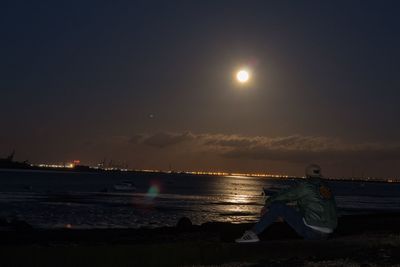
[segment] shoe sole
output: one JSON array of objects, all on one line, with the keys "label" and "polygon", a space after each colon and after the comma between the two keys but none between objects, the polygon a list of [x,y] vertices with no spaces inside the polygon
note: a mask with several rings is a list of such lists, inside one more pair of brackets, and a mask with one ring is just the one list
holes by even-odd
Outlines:
[{"label": "shoe sole", "polygon": [[241,240],[239,241],[235,240],[236,243],[256,243],[260,241],[258,240]]}]

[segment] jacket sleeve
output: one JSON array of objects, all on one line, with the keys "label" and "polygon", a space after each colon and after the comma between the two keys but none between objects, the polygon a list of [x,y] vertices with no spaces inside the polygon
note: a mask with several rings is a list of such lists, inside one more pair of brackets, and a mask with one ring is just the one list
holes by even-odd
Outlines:
[{"label": "jacket sleeve", "polygon": [[274,202],[284,202],[286,203],[295,201],[303,197],[305,193],[305,189],[303,184],[301,183],[297,185],[280,191],[268,198],[265,203],[265,206],[268,206]]}]

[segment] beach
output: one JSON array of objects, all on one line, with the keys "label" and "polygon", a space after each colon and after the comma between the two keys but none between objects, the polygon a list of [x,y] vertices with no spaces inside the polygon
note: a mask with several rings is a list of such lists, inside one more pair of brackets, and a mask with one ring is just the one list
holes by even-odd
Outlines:
[{"label": "beach", "polygon": [[[329,181],[335,193],[340,217],[338,227],[327,241],[303,241],[286,223],[275,223],[260,235],[261,242],[254,244],[237,244],[233,241],[256,222],[266,197],[260,194],[262,187],[270,194],[294,184],[297,180],[222,176],[218,177],[150,173],[146,174],[135,173],[125,174],[33,172],[2,171],[1,176],[0,208],[3,215],[0,219],[0,266],[243,266],[396,266],[400,261],[400,218],[398,184],[355,181]],[[113,185],[128,179],[135,183],[138,191],[126,193],[114,190]]]},{"label": "beach", "polygon": [[[255,223],[267,196],[262,194],[263,188],[269,196],[280,190],[291,186],[301,179],[280,179],[238,176],[217,176],[135,172],[129,173],[42,172],[3,170],[0,174],[0,218],[16,218],[26,222],[35,228],[46,229],[63,228],[70,224],[74,229],[143,228],[174,226],[181,217],[189,217],[193,224],[200,225],[207,222],[246,223]],[[391,212],[395,213],[400,212],[400,183],[328,180],[335,196],[339,214],[357,214]],[[137,190],[131,192],[115,190],[114,186],[126,180],[131,181]]]},{"label": "beach", "polygon": [[387,213],[371,215],[350,215],[341,217],[336,232],[326,241],[307,241],[300,238],[284,223],[275,223],[260,236],[261,242],[253,244],[235,244],[234,239],[242,234],[244,230],[250,228],[252,224],[206,223],[200,225],[180,224],[176,227],[162,227],[151,229],[142,228],[136,229],[66,229],[50,230],[25,229],[1,231],[0,245],[1,266],[211,266],[395,266],[400,263],[400,214]]}]

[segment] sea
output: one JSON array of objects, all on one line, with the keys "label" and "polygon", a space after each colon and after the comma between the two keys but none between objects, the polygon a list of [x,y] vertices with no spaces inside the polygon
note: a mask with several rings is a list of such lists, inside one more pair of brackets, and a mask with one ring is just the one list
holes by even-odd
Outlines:
[{"label": "sea", "polygon": [[[43,229],[64,228],[90,229],[97,228],[151,228],[165,226],[174,226],[180,218],[187,217],[195,224],[199,225],[206,222],[220,222],[245,223],[257,221],[266,196],[263,192],[263,187],[268,195],[297,183],[298,179],[237,176],[217,176],[163,173],[125,172],[78,172],[15,170],[0,170],[0,219],[25,221],[34,227]],[[335,197],[340,215],[366,213],[400,212],[400,183],[328,180]],[[123,191],[115,189],[115,185],[121,184],[124,180],[134,185],[135,191]]]}]

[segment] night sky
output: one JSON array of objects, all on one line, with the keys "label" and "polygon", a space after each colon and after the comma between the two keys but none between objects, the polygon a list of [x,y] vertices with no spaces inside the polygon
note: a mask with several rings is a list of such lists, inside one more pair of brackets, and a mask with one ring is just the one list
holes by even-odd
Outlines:
[{"label": "night sky", "polygon": [[[400,104],[400,1],[203,1],[0,1],[0,158],[16,149],[16,160],[28,160],[33,163],[55,163],[80,159],[82,163],[94,165],[105,158],[139,169],[213,170],[239,172],[265,172],[277,174],[302,175],[305,166],[311,162],[320,164],[326,176],[357,176],[400,177]],[[251,74],[250,82],[240,86],[233,76],[240,67],[247,67]]]}]

